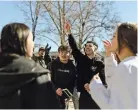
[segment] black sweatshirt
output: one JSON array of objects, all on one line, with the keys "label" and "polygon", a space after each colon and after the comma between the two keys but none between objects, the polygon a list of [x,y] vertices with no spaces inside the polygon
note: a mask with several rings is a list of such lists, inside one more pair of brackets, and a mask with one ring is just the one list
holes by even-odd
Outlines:
[{"label": "black sweatshirt", "polygon": [[70,92],[73,93],[74,85],[75,87],[76,74],[76,70],[74,65],[72,61],[70,59],[67,64],[63,64],[59,59],[58,57],[57,59],[52,61],[49,65],[48,68],[51,72],[51,79],[54,84],[57,90],[58,88],[65,89],[65,88],[69,89]]},{"label": "black sweatshirt", "polygon": [[79,49],[78,50],[77,45],[75,41],[75,40],[71,34],[69,36],[69,44],[72,50],[72,53],[76,63],[77,64],[76,67],[78,75],[78,79],[77,84],[78,91],[82,92],[86,92],[85,87],[84,89],[84,84],[89,83],[90,83],[90,81],[95,74],[99,73],[99,75],[104,85],[105,83],[105,79],[104,68],[104,64],[100,57],[95,57],[91,59],[85,55],[81,53]]}]

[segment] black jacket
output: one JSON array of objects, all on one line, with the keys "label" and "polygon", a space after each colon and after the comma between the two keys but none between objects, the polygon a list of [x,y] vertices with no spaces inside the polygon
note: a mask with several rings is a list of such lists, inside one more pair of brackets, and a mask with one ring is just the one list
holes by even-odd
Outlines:
[{"label": "black jacket", "polygon": [[45,54],[44,57],[45,65],[48,65],[52,60],[51,56],[49,54]]},{"label": "black jacket", "polygon": [[52,61],[49,65],[49,67],[48,65],[50,72],[51,70],[51,79],[53,82],[56,88],[58,88],[65,89],[65,88],[69,89],[70,92],[73,93],[73,91],[75,84],[76,76],[76,72],[75,67],[72,61],[70,59],[69,62],[67,64],[63,64],[62,61],[61,63],[58,57],[57,59]]},{"label": "black jacket", "polygon": [[49,71],[43,68],[38,64],[37,64],[32,60],[27,59],[27,58],[15,55],[2,54],[0,57],[0,109],[59,109],[60,107],[59,101],[57,95],[56,95],[54,86],[52,82],[50,81],[49,81],[47,73],[49,72]]},{"label": "black jacket", "polygon": [[75,41],[75,40],[71,34],[69,36],[69,44],[72,50],[72,53],[76,63],[77,64],[76,67],[78,75],[78,79],[77,83],[78,87],[78,91],[82,92],[86,92],[85,87],[84,89],[84,84],[89,83],[90,83],[90,81],[95,74],[99,73],[99,75],[103,83],[106,84],[105,81],[104,66],[104,64],[100,57],[95,57],[92,59],[88,58],[86,55],[82,54],[78,48],[77,49],[77,45]]}]

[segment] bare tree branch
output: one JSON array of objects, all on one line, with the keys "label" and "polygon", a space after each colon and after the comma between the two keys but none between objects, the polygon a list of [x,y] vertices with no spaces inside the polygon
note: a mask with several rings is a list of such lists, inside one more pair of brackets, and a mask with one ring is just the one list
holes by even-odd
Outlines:
[{"label": "bare tree branch", "polygon": [[58,46],[57,42],[50,38],[44,35],[42,35],[43,37],[49,39],[50,40],[59,47],[59,44]]},{"label": "bare tree branch", "polygon": [[[32,1],[29,1],[29,5],[31,6],[29,6],[31,14],[32,23],[35,23],[34,22],[34,21],[32,9]],[[34,24],[32,24],[32,25],[33,25]]]},{"label": "bare tree branch", "polygon": [[[55,21],[55,20],[51,14],[52,13],[48,12],[50,16],[50,17],[58,30],[60,33],[60,30],[56,22]],[[46,9],[48,8],[44,5],[44,6]]]},{"label": "bare tree branch", "polygon": [[[73,2],[62,0],[64,1],[40,1],[26,2],[25,6],[30,10],[26,11],[24,8],[23,12],[25,13],[26,18],[27,18],[31,21],[32,25],[32,30],[34,30],[34,35],[38,35],[39,36],[48,34],[52,33],[52,35],[54,35],[57,40],[60,39],[61,44],[66,42],[65,36],[66,36],[64,29],[65,19],[69,20],[72,26],[72,32],[74,36],[77,40],[80,48],[81,48],[84,42],[88,39],[94,37],[100,37],[100,35],[103,31],[106,34],[110,34],[114,28],[114,25],[118,23],[119,22],[118,17],[116,13],[112,11],[112,2],[106,1],[73,1]],[[45,20],[43,25],[42,21],[40,24],[41,19]],[[41,25],[39,29],[35,28],[39,25]],[[43,28],[41,28],[42,25]],[[35,9],[35,14],[34,12]]]}]

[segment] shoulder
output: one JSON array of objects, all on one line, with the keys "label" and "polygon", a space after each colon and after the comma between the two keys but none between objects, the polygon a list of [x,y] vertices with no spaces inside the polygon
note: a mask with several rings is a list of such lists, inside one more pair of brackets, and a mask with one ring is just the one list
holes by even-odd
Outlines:
[{"label": "shoulder", "polygon": [[115,75],[119,81],[119,78],[122,82],[124,80],[128,82],[129,81],[131,80],[132,82],[136,80],[137,76],[138,64],[138,59],[137,61],[134,57],[133,59],[121,62],[117,67],[115,72],[117,73]]},{"label": "shoulder", "polygon": [[59,62],[57,60],[59,59],[55,59],[53,60],[48,64],[53,65]]},{"label": "shoulder", "polygon": [[104,61],[104,57],[102,56],[97,55],[93,58],[97,61],[99,61],[103,62]]},{"label": "shoulder", "polygon": [[104,62],[101,57],[96,57],[98,56],[94,57],[94,59],[95,63],[101,67],[104,67]]},{"label": "shoulder", "polygon": [[49,63],[48,64],[48,68],[50,68],[56,65],[57,65],[58,62],[56,58],[55,60],[53,60]]},{"label": "shoulder", "polygon": [[33,54],[32,59],[35,61],[39,60],[38,59],[38,55],[37,54]]},{"label": "shoulder", "polygon": [[68,64],[74,66],[75,66],[75,64],[74,60],[70,59],[72,60],[69,60]]},{"label": "shoulder", "polygon": [[31,59],[30,59],[23,57],[17,57],[19,58],[15,59],[11,65],[16,68],[18,68],[20,72],[25,72],[26,73],[31,72],[44,73],[42,72],[47,73],[50,72],[42,67],[42,66]]},{"label": "shoulder", "polygon": [[133,70],[137,71],[138,69],[138,58],[136,57],[135,57],[131,59],[126,61],[121,62],[118,66],[118,70],[121,71],[126,71],[128,73],[129,71],[129,73],[133,71],[131,70]]}]

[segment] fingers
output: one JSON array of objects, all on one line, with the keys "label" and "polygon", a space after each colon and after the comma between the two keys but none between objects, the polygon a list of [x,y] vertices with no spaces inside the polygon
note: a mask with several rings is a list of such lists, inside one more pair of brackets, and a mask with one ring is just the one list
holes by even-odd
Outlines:
[{"label": "fingers", "polygon": [[105,51],[105,55],[107,56],[111,56],[112,48],[111,47],[112,45],[110,41],[106,40],[104,42],[103,40]]},{"label": "fingers", "polygon": [[62,96],[62,91],[59,91],[59,96]]},{"label": "fingers", "polygon": [[86,87],[90,84],[87,83],[83,86]]},{"label": "fingers", "polygon": [[99,79],[99,73],[97,73],[94,77],[94,79]]},{"label": "fingers", "polygon": [[48,44],[47,43],[46,48],[48,48]]},{"label": "fingers", "polygon": [[51,47],[49,47],[48,50],[49,52],[51,49]]},{"label": "fingers", "polygon": [[46,51],[50,51],[51,49],[51,45],[50,48],[48,43],[45,48]]},{"label": "fingers", "polygon": [[89,84],[87,82],[84,86],[85,89],[88,93],[90,91],[89,86]]},{"label": "fingers", "polygon": [[100,76],[96,75],[94,76],[94,80],[96,80],[100,78],[98,77]]},{"label": "fingers", "polygon": [[67,21],[64,26],[64,27],[66,30],[70,30],[71,26],[71,24]]},{"label": "fingers", "polygon": [[109,45],[110,47],[111,45],[111,43],[108,39],[107,41]]},{"label": "fingers", "polygon": [[56,91],[57,95],[62,96],[62,89],[60,88],[59,87]]},{"label": "fingers", "polygon": [[111,42],[107,40],[102,42],[105,44],[103,45],[107,46],[111,46]]}]

